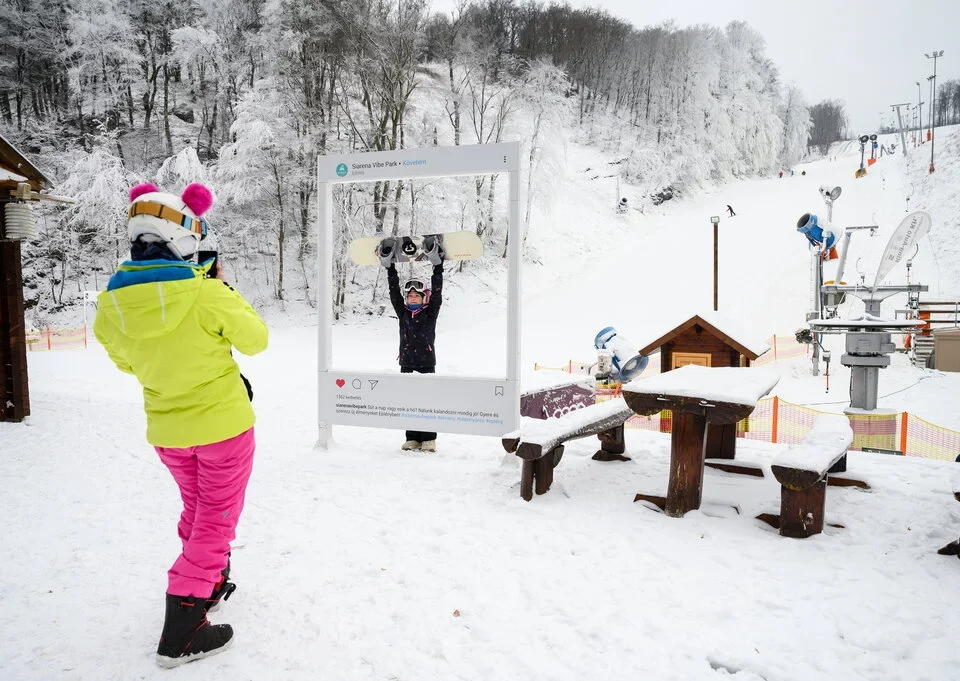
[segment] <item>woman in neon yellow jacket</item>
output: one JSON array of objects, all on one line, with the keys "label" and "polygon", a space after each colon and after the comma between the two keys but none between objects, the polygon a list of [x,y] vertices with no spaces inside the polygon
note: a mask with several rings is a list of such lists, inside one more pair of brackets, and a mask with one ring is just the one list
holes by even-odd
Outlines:
[{"label": "woman in neon yellow jacket", "polygon": [[180,197],[162,192],[150,184],[132,188],[128,222],[132,259],[123,263],[99,297],[94,333],[120,371],[135,375],[143,388],[148,439],[179,485],[183,506],[178,528],[183,550],[169,570],[165,621],[157,653],[158,664],[169,667],[222,651],[233,639],[230,624],[211,625],[205,615],[233,593],[235,585],[228,581],[230,544],[233,540],[253,462],[255,418],[249,388],[232,356],[232,347],[249,356],[265,350],[269,337],[265,323],[241,295],[219,278],[222,271],[217,264],[216,278],[207,278],[213,263],[190,263],[207,228],[200,216],[212,205],[212,193],[200,184],[189,185]]}]

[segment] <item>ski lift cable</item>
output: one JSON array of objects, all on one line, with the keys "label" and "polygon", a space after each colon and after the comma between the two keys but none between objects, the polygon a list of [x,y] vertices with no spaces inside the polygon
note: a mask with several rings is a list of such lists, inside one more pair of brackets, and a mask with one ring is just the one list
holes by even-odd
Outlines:
[{"label": "ski lift cable", "polygon": [[[922,382],[931,378],[942,377],[942,374],[937,373],[923,376],[912,384],[892,392],[879,396],[878,399],[883,399],[897,394],[913,388],[920,384]],[[798,406],[813,406],[826,405],[849,404],[849,398],[848,400],[825,402],[802,403]]]}]

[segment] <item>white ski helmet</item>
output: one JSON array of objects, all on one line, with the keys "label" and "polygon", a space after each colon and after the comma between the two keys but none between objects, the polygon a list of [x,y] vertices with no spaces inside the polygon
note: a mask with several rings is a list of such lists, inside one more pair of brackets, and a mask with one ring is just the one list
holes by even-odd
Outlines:
[{"label": "white ski helmet", "polygon": [[150,182],[133,187],[130,191],[131,205],[128,212],[128,236],[131,244],[141,238],[145,241],[164,243],[172,253],[184,259],[190,258],[196,253],[201,239],[207,231],[206,222],[201,217],[212,205],[214,200],[212,192],[206,187],[196,183],[188,185],[179,197],[161,191]]}]

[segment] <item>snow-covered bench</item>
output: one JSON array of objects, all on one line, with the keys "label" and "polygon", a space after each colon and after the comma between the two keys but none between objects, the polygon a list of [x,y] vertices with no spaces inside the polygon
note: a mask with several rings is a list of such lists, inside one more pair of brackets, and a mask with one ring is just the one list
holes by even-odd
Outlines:
[{"label": "snow-covered bench", "polygon": [[523,462],[521,478],[521,497],[528,501],[532,499],[534,484],[538,495],[548,492],[553,480],[553,470],[562,458],[565,442],[597,434],[600,441],[600,450],[594,454],[593,459],[606,461],[617,460],[625,461],[630,459],[625,456],[624,422],[634,414],[621,397],[613,399],[574,410],[560,417],[543,420],[524,418],[522,424],[521,431],[504,437],[501,441],[506,452],[515,453]]},{"label": "snow-covered bench", "polygon": [[811,431],[802,442],[777,456],[770,468],[781,486],[781,511],[779,519],[779,531],[782,536],[801,538],[820,533],[823,528],[827,479],[830,468],[845,455],[854,437],[847,417],[837,414],[821,414],[817,418]]}]

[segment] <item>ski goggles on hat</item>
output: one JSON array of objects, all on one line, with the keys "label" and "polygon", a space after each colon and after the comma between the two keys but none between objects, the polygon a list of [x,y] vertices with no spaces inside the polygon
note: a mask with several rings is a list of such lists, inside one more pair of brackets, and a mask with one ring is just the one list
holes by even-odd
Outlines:
[{"label": "ski goggles on hat", "polygon": [[193,218],[163,204],[150,201],[140,201],[131,205],[128,212],[128,218],[132,218],[138,215],[149,215],[172,222],[198,235],[202,238],[207,235],[208,227],[207,222],[201,218]]},{"label": "ski goggles on hat", "polygon": [[423,295],[426,287],[423,281],[418,279],[411,279],[406,282],[403,287],[404,293],[409,293],[411,290],[419,294]]}]

